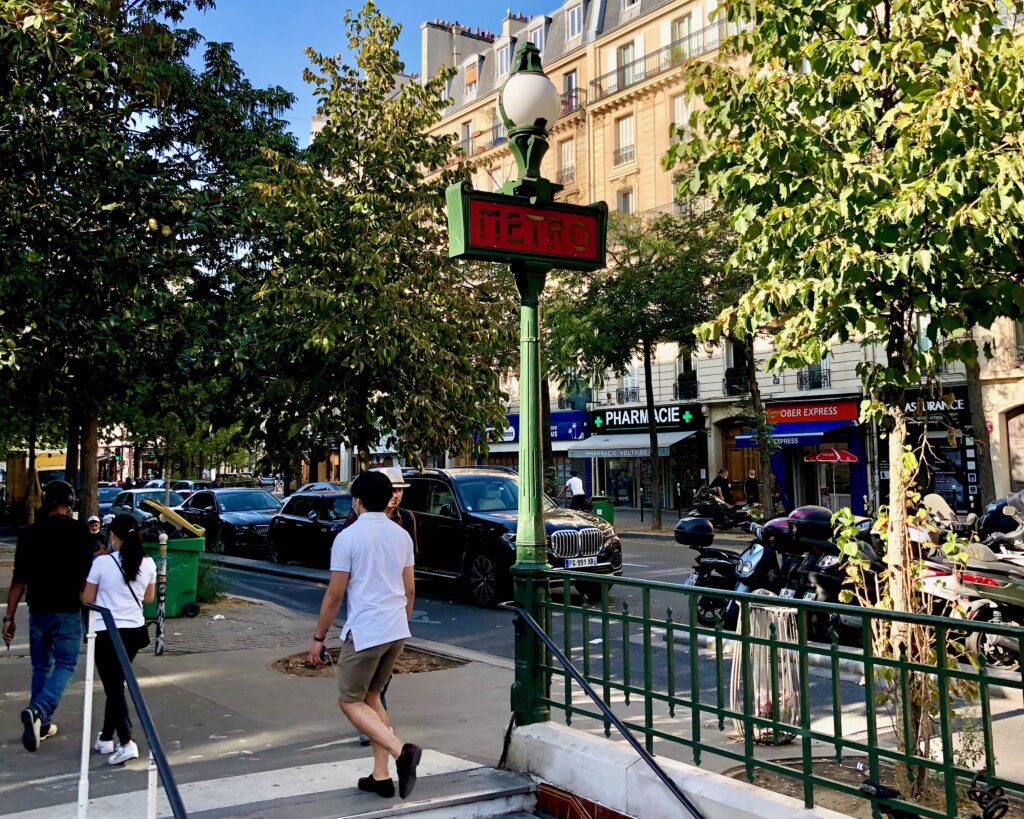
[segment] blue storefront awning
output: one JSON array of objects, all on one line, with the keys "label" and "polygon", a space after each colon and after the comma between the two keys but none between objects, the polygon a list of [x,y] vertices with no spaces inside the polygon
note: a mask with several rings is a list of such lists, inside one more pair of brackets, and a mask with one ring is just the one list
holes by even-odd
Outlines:
[{"label": "blue storefront awning", "polygon": [[[785,423],[775,424],[772,429],[771,435],[778,446],[813,446],[820,443],[825,434],[845,426],[855,426],[856,422],[849,420],[833,420],[829,421],[820,421]],[[736,448],[752,448],[756,447],[755,435],[753,431],[748,431],[736,437]]]}]

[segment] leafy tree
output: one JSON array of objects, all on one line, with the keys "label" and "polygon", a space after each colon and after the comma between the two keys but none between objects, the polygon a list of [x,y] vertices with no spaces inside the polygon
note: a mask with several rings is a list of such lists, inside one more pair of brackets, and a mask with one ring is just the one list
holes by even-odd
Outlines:
[{"label": "leafy tree", "polygon": [[400,29],[369,3],[358,15],[346,14],[349,51],[354,55],[354,65],[307,50],[312,65],[305,78],[314,85],[325,126],[301,160],[272,153],[272,172],[257,185],[264,219],[278,227],[279,255],[255,288],[252,314],[245,319],[252,334],[250,366],[269,387],[258,405],[273,450],[281,440],[339,438],[357,446],[363,456],[383,436],[395,437],[404,452],[412,456],[464,447],[474,432],[504,423],[497,378],[510,365],[511,328],[499,321],[500,308],[479,297],[479,281],[472,270],[448,261],[443,225],[443,187],[455,178],[448,170],[430,178],[433,170],[446,168],[456,154],[452,139],[425,133],[445,109],[446,72],[421,82],[395,83],[404,67],[394,46]]},{"label": "leafy tree", "polygon": [[564,369],[561,380],[570,382],[585,373],[599,385],[608,370],[620,374],[639,357],[643,362],[653,482],[652,529],[661,529],[661,475],[654,407],[653,354],[658,342],[671,341],[693,345],[693,327],[709,316],[706,280],[718,275],[717,236],[705,214],[690,213],[685,219],[667,214],[656,218],[618,214],[613,215],[609,229],[609,267],[593,273],[564,273],[551,295],[544,319],[548,326],[551,363]]},{"label": "leafy tree", "polygon": [[[767,363],[777,370],[819,360],[832,340],[856,338],[881,349],[881,357],[864,362],[859,371],[870,401],[864,417],[878,417],[888,436],[890,475],[887,552],[888,582],[880,605],[904,612],[916,609],[914,552],[907,536],[907,490],[918,463],[907,447],[906,391],[919,385],[934,368],[934,356],[917,344],[920,317],[930,316],[927,332],[932,341],[942,340],[941,359],[973,361],[979,351],[969,331],[1002,315],[1019,316],[1024,308],[1019,282],[1020,216],[1024,211],[1019,154],[1024,80],[1022,43],[999,19],[1000,6],[989,0],[851,0],[808,5],[800,0],[759,0],[753,5],[728,4],[731,21],[752,14],[751,25],[725,46],[741,60],[690,66],[688,85],[707,108],[694,116],[695,139],[672,149],[667,160],[693,163],[693,189],[711,194],[728,209],[739,241],[729,266],[754,272],[753,286],[734,306],[701,330],[702,338],[714,340],[729,332],[744,338],[772,324],[777,351]],[[879,637],[894,657],[904,649],[912,662],[928,662],[931,649],[925,630],[899,624]],[[928,698],[914,693],[912,737],[900,737],[905,747],[927,756]],[[916,794],[924,785],[923,770],[911,782]]]},{"label": "leafy tree", "polygon": [[[256,90],[239,73],[227,47],[210,43],[199,71],[186,62],[201,40],[195,30],[176,28],[186,7],[212,8],[210,0],[163,0],[64,2],[0,2],[0,132],[0,232],[5,250],[5,274],[0,280],[0,364],[47,389],[50,415],[72,407],[82,420],[82,510],[95,510],[98,426],[123,421],[142,405],[158,408],[162,385],[196,374],[178,366],[184,341],[216,338],[217,307],[231,287],[225,271],[243,267],[252,238],[240,230],[248,215],[242,179],[264,144],[283,152],[291,142],[277,113],[292,99],[280,89]],[[158,388],[143,396],[135,387],[147,377]]]}]

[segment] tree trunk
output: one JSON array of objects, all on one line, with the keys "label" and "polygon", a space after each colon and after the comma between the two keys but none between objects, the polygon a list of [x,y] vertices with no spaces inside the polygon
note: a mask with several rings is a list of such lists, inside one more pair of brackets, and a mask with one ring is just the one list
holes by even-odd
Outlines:
[{"label": "tree trunk", "polygon": [[769,433],[766,413],[757,377],[758,372],[753,343],[753,336],[746,339],[743,343],[752,410],[755,424],[755,438],[757,445],[759,460],[758,472],[760,499],[766,521],[774,516],[774,501],[772,492],[771,453],[771,439]]},{"label": "tree trunk", "polygon": [[541,435],[543,459],[543,471],[545,490],[549,495],[557,492],[557,487],[555,487],[553,453],[550,428],[551,424],[551,414],[550,385],[549,380],[545,377],[541,383]]},{"label": "tree trunk", "polygon": [[32,525],[35,521],[35,512],[41,500],[37,487],[38,483],[36,469],[37,410],[38,398],[33,401],[33,405],[30,416],[29,433],[28,466],[26,477],[25,514],[26,525]]},{"label": "tree trunk", "polygon": [[66,458],[65,479],[77,492],[79,481],[79,453],[81,426],[77,413],[74,409],[70,409],[68,415],[67,446]]},{"label": "tree trunk", "polygon": [[81,458],[81,501],[79,507],[79,515],[81,519],[98,514],[98,466],[97,462],[98,450],[98,419],[91,413],[84,418],[83,423]]},{"label": "tree trunk", "polygon": [[977,451],[978,493],[978,507],[975,511],[980,512],[990,503],[996,499],[995,485],[990,446],[990,438],[986,421],[982,396],[981,373],[980,362],[976,360],[973,364],[966,364],[968,400],[973,430],[964,433],[972,435]]},{"label": "tree trunk", "polygon": [[651,494],[652,508],[652,531],[659,531],[662,527],[661,490],[660,458],[659,451],[653,385],[652,362],[652,348],[653,344],[650,340],[644,339],[643,344],[644,373],[650,452],[650,460],[652,472],[652,490]]}]

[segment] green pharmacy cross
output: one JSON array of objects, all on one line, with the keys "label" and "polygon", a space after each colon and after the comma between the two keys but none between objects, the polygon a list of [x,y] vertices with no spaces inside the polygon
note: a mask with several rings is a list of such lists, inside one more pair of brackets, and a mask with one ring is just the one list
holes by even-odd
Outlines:
[{"label": "green pharmacy cross", "polygon": [[689,424],[692,421],[693,417],[692,413],[688,410],[684,412],[682,417],[685,423]]},{"label": "green pharmacy cross", "polygon": [[595,418],[594,421],[595,426],[599,428],[603,425],[604,422],[602,417],[598,416],[600,417]]}]

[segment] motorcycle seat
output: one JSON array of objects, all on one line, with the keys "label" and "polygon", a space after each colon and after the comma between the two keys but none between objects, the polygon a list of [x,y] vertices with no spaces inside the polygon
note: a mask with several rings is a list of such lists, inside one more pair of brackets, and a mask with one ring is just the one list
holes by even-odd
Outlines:
[{"label": "motorcycle seat", "polygon": [[745,549],[743,545],[737,545],[735,550],[719,547],[695,547],[701,557],[711,559],[718,558],[726,560],[737,560],[739,556]]}]

